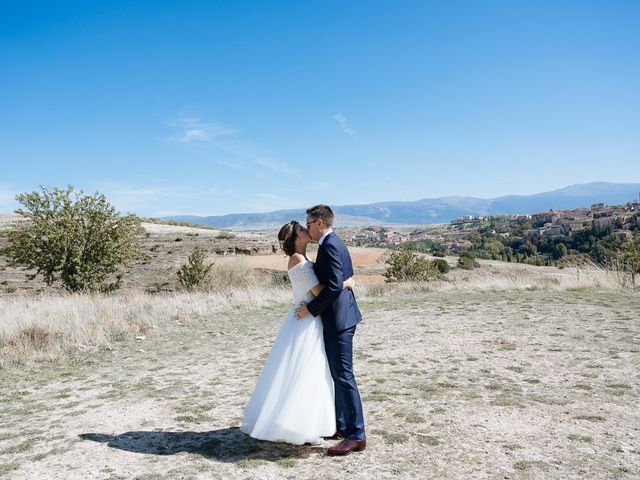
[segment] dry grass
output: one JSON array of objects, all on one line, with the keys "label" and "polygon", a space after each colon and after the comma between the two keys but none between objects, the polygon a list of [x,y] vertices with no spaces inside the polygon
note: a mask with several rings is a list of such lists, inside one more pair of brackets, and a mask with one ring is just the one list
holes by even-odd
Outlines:
[{"label": "dry grass", "polygon": [[9,364],[51,360],[64,356],[89,354],[99,348],[109,348],[118,342],[160,327],[165,329],[177,323],[192,322],[218,314],[232,311],[239,308],[260,309],[290,301],[290,291],[273,287],[262,289],[238,289],[225,292],[193,293],[176,293],[159,296],[140,293],[112,295],[50,295],[33,298],[27,297],[0,298],[0,368]]},{"label": "dry grass", "polygon": [[[119,341],[183,319],[196,319],[241,308],[261,308],[291,302],[291,295],[288,287],[281,288],[271,283],[271,278],[251,267],[243,257],[215,257],[211,278],[205,292],[152,295],[134,291],[122,292],[113,296],[95,295],[45,295],[37,297],[0,297],[0,368],[9,364],[56,359],[68,355],[87,355],[99,348],[110,348]],[[363,302],[419,295],[429,292],[540,290],[556,291],[589,289],[610,290],[622,290],[616,273],[594,266],[559,269],[497,262],[482,261],[482,268],[471,271],[454,269],[441,280],[428,283],[411,283],[391,284],[368,281],[370,274],[357,275],[356,296]]]}]

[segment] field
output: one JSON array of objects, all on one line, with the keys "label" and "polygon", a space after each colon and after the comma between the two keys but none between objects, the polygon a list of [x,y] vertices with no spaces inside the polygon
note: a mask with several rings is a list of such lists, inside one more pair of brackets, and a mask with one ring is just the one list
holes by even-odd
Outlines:
[{"label": "field", "polygon": [[[324,456],[329,445],[296,447],[253,440],[238,431],[242,413],[283,316],[292,305],[288,287],[263,284],[233,291],[202,293],[171,292],[152,294],[141,288],[109,296],[47,294],[3,295],[0,307],[0,479],[81,479],[330,478],[538,479],[633,478],[640,477],[640,335],[638,290],[622,289],[608,272],[543,268],[487,262],[473,272],[453,270],[445,280],[428,285],[387,285],[375,279],[382,274],[381,251],[353,251],[358,283],[356,291],[365,318],[356,335],[355,369],[363,399],[368,436],[368,450],[339,459]],[[253,268],[280,270],[281,255],[249,256],[246,262]]]}]

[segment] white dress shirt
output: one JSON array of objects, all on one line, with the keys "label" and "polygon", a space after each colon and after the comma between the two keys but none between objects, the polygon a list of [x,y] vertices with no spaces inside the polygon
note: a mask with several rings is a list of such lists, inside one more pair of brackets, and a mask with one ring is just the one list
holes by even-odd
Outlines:
[{"label": "white dress shirt", "polygon": [[319,239],[318,244],[321,245],[326,237],[331,233],[332,233],[332,229],[331,229],[328,231]]}]

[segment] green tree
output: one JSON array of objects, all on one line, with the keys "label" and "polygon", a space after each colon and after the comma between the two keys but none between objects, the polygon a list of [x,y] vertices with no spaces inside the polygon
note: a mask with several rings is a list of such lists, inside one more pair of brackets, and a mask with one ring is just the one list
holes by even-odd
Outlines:
[{"label": "green tree", "polygon": [[552,254],[554,259],[558,260],[567,255],[568,251],[566,245],[563,243],[558,243],[554,245]]},{"label": "green tree", "polygon": [[206,252],[199,247],[196,247],[192,254],[188,258],[187,264],[185,264],[178,270],[177,275],[180,284],[188,290],[195,290],[208,286],[210,271],[213,266],[213,263],[205,263]]},{"label": "green tree", "polygon": [[480,267],[480,264],[476,261],[475,257],[472,253],[468,252],[464,252],[460,254],[458,261],[458,267],[463,269],[470,270]]},{"label": "green tree", "polygon": [[631,274],[632,284],[635,287],[636,275],[640,275],[640,248],[634,240],[632,239],[626,241],[621,252],[621,257],[623,269]]},{"label": "green tree", "polygon": [[435,279],[440,276],[440,271],[427,259],[423,256],[404,249],[392,252],[385,261],[387,266],[384,274],[386,282],[423,281],[427,281]]},{"label": "green tree", "polygon": [[9,245],[0,252],[7,256],[12,264],[36,270],[36,275],[41,274],[48,286],[59,280],[69,292],[87,291],[111,291],[121,286],[122,268],[129,262],[144,257],[138,238],[144,233],[138,217],[131,214],[121,217],[102,194],[86,195],[81,191],[75,194],[72,185],[65,190],[55,188],[49,189],[42,187],[40,192],[23,193],[16,196],[16,200],[23,206],[14,211],[28,220],[17,224],[8,234]]}]

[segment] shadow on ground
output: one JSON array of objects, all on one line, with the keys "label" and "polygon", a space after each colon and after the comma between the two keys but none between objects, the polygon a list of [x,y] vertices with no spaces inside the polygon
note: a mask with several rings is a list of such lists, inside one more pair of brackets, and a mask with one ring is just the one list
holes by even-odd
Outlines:
[{"label": "shadow on ground", "polygon": [[241,432],[239,428],[235,427],[204,432],[196,432],[136,431],[113,435],[98,433],[85,433],[78,436],[83,439],[107,444],[109,447],[137,453],[157,455],[171,455],[181,452],[197,454],[213,459],[226,462],[236,462],[249,459],[276,461],[286,458],[306,458],[313,454],[324,453],[324,447],[304,445],[300,446],[256,440]]}]

